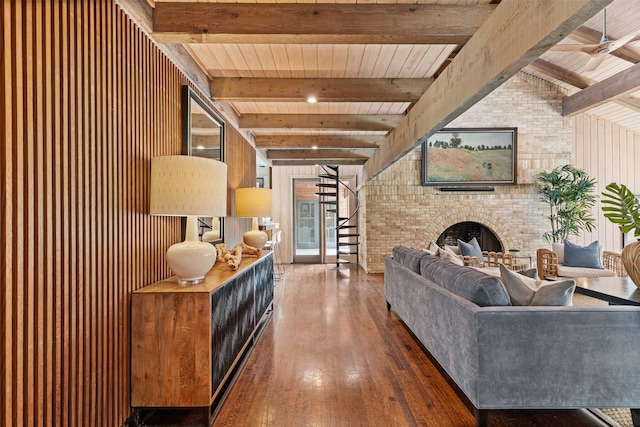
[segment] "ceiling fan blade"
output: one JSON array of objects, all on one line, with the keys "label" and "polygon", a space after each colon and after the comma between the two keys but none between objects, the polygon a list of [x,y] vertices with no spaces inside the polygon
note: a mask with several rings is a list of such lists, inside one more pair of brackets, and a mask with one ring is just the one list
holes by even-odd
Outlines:
[{"label": "ceiling fan blade", "polygon": [[623,46],[628,43],[635,40],[635,39],[640,38],[640,31],[632,33],[631,33],[627,35],[616,40],[611,41],[609,44],[609,52],[611,52],[622,47]]},{"label": "ceiling fan blade", "polygon": [[560,44],[554,46],[549,49],[551,51],[578,51],[588,53],[592,53],[602,46],[599,44],[592,44],[588,45],[580,44]]},{"label": "ceiling fan blade", "polygon": [[602,53],[598,54],[592,55],[588,62],[586,63],[584,71],[594,71],[602,62],[605,59],[606,53]]}]

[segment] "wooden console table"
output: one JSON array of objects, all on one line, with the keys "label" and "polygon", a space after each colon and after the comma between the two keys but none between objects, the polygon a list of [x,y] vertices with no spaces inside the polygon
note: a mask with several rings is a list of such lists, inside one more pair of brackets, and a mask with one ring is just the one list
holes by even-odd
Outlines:
[{"label": "wooden console table", "polygon": [[138,411],[145,408],[194,408],[200,410],[210,426],[217,406],[236,368],[252,346],[270,314],[273,297],[273,254],[269,250],[259,258],[244,258],[236,272],[218,261],[201,284],[190,286],[179,285],[175,276],[135,291],[132,295],[131,316],[132,320],[131,329],[132,352],[131,359],[131,405]]}]

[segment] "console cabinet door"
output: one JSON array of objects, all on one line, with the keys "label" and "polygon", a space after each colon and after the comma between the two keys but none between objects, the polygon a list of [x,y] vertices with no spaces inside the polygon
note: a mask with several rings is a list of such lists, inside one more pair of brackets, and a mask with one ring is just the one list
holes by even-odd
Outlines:
[{"label": "console cabinet door", "polygon": [[209,293],[151,293],[149,294],[133,294],[132,299],[132,375],[132,406],[145,407],[208,406],[210,399],[210,375],[212,361],[210,351],[210,311]]}]

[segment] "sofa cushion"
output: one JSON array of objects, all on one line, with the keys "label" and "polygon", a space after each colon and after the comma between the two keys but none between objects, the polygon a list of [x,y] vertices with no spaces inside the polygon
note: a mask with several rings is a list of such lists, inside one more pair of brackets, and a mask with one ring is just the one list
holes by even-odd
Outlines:
[{"label": "sofa cushion", "polygon": [[420,273],[420,262],[421,258],[425,256],[430,256],[427,252],[420,250],[410,248],[403,246],[395,246],[392,250],[392,255],[395,260],[404,266],[416,273]]},{"label": "sofa cushion", "polygon": [[575,289],[575,281],[571,279],[563,281],[549,282],[543,281],[528,277],[507,269],[504,265],[500,265],[501,277],[513,305],[520,306],[567,306],[572,305],[572,300]]},{"label": "sofa cushion", "polygon": [[570,267],[562,264],[558,264],[557,276],[562,277],[612,277],[616,275],[616,272],[606,269],[589,268],[577,267]]},{"label": "sofa cushion", "polygon": [[602,269],[600,258],[600,251],[599,244],[597,240],[584,247],[573,243],[565,239],[564,244],[564,265],[571,267],[578,267]]},{"label": "sofa cushion", "polygon": [[491,276],[471,267],[460,266],[441,259],[437,260],[432,260],[424,259],[421,264],[421,275],[429,280],[458,295],[480,306],[507,306],[511,305],[510,299],[504,286],[497,277]]},{"label": "sofa cushion", "polygon": [[477,257],[480,261],[482,266],[484,266],[484,260],[483,256],[482,251],[476,238],[474,237],[467,243],[459,239],[457,241],[459,250],[462,255],[468,256],[472,256]]}]

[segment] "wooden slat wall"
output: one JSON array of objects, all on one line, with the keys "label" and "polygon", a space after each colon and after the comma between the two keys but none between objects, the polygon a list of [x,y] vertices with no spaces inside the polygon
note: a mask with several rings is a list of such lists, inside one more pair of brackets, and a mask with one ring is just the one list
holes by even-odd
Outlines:
[{"label": "wooden slat wall", "polygon": [[239,188],[256,187],[256,154],[255,150],[242,136],[238,131],[227,125],[226,142],[226,156],[225,161],[228,166],[228,189],[227,218],[225,218],[225,242],[230,249],[241,242],[243,233],[251,229],[251,219],[241,218],[235,218],[235,189]]},{"label": "wooden slat wall", "polygon": [[640,158],[640,134],[595,116],[587,114],[579,114],[575,119],[574,151],[577,167],[581,168],[588,172],[591,177],[596,179],[597,183],[596,193],[598,200],[593,212],[597,220],[597,229],[592,233],[586,233],[575,241],[581,244],[587,244],[597,239],[606,250],[620,252],[622,248],[622,235],[618,228],[604,217],[601,210],[600,195],[606,186],[613,181],[624,184],[636,193],[640,195],[640,173],[637,169]]},{"label": "wooden slat wall", "polygon": [[[132,291],[171,274],[163,259],[167,247],[180,239],[180,219],[148,216],[149,161],[153,156],[180,153],[180,88],[187,80],[177,69],[111,0],[33,0],[20,2],[4,1],[0,7],[1,42],[0,93],[0,326],[0,426],[120,426],[130,414],[129,352],[130,296]],[[255,153],[252,180],[255,186]],[[238,138],[234,130],[227,132],[233,138]]]}]

